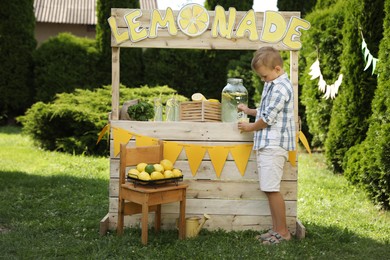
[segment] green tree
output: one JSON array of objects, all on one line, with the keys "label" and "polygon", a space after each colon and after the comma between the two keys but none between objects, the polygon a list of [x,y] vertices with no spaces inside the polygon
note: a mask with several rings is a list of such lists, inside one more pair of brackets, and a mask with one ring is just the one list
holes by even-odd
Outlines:
[{"label": "green tree", "polygon": [[300,11],[301,13],[301,17],[303,17],[313,9],[316,4],[317,0],[278,0],[277,2],[277,6],[279,11]]},{"label": "green tree", "polygon": [[372,115],[369,121],[370,124],[366,139],[360,144],[349,150],[344,161],[345,175],[347,179],[353,183],[363,186],[370,196],[372,200],[386,209],[390,209],[390,93],[388,88],[390,84],[390,75],[386,72],[390,66],[390,0],[385,0],[384,9],[386,14],[383,25],[384,30],[384,34],[379,47],[378,82],[378,86],[372,104]]},{"label": "green tree", "polygon": [[91,39],[77,37],[69,33],[62,33],[44,42],[34,53],[34,61],[35,65],[34,74],[34,83],[36,91],[35,101],[52,101],[57,93],[65,92],[69,93],[73,91],[77,88],[90,89],[94,88],[100,83],[95,76],[98,70],[98,53],[96,47],[96,41]]},{"label": "green tree", "polygon": [[364,65],[363,55],[360,47],[362,42],[361,31],[366,37],[366,41],[370,50],[373,55],[377,56],[379,43],[382,38],[384,13],[383,8],[383,0],[352,0],[347,2],[345,21],[342,31],[343,37],[343,52],[340,58],[342,70],[344,77],[343,83],[340,87],[339,94],[335,100],[333,106],[328,135],[325,144],[325,154],[328,162],[335,172],[343,172],[342,164],[345,154],[351,147],[360,143],[364,140],[369,124],[368,119],[371,115],[371,104],[377,84],[377,78],[368,71],[364,71]]},{"label": "green tree", "polygon": [[33,9],[33,0],[19,1],[14,1],[0,0],[0,17],[1,21],[0,26],[0,63],[2,66],[0,72],[0,122],[13,121],[15,116],[23,114],[26,109],[32,104],[33,96],[33,81],[32,83],[33,66],[32,53],[36,46],[35,36],[34,38],[35,19]]},{"label": "green tree", "polygon": [[318,59],[320,61],[321,71],[325,81],[330,85],[336,81],[340,73],[340,56],[343,50],[341,29],[344,22],[345,1],[340,1],[337,5],[323,9],[316,9],[305,17],[311,24],[311,28],[301,37],[304,44],[300,57],[301,61],[300,66],[301,75],[300,76],[301,89],[300,102],[303,106],[305,113],[306,124],[311,135],[311,145],[315,147],[323,147],[329,129],[329,125],[333,103],[333,99],[323,99],[324,93],[318,89],[318,85],[319,79],[312,80],[309,74],[311,65]]},{"label": "green tree", "polygon": [[[97,12],[98,22],[96,28],[96,36],[98,49],[101,55],[99,63],[99,70],[100,68],[99,78],[102,85],[111,83],[111,73],[112,75],[111,66],[112,60],[111,37],[111,30],[107,21],[107,20],[111,15],[111,8],[124,8],[128,9],[133,8],[139,8],[139,0],[97,0]],[[142,49],[138,48],[121,48],[120,53],[120,72],[121,70],[120,79],[121,83],[129,87],[138,87],[142,85],[144,81],[144,76],[143,72],[144,70],[142,58]]]}]

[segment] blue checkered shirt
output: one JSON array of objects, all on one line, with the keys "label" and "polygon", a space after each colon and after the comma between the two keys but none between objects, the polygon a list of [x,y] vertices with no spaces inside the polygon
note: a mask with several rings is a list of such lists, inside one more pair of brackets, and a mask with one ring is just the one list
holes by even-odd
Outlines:
[{"label": "blue checkered shirt", "polygon": [[267,127],[254,133],[254,145],[253,149],[256,150],[269,146],[279,146],[288,151],[295,150],[295,138],[296,134],[295,130],[294,109],[294,97],[292,85],[286,73],[283,74],[271,82],[265,83],[261,98],[260,106],[257,110],[256,121],[262,118],[264,122],[268,124]]}]

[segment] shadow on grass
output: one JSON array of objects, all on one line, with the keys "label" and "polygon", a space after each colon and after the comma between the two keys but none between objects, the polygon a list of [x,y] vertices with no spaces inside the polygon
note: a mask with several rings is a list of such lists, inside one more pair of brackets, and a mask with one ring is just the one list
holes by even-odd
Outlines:
[{"label": "shadow on grass", "polygon": [[0,129],[0,133],[9,134],[21,134],[22,130],[22,127],[8,125],[6,126],[1,126]]}]

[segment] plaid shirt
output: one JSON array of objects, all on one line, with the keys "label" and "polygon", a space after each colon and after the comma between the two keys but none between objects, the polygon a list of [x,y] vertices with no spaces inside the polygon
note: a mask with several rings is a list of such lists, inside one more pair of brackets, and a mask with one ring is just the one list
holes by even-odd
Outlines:
[{"label": "plaid shirt", "polygon": [[256,121],[262,118],[264,122],[269,126],[254,133],[254,145],[253,149],[256,150],[269,146],[279,146],[288,151],[295,150],[295,138],[296,134],[295,132],[294,109],[294,98],[292,85],[286,73],[285,73],[271,82],[265,83],[262,94],[260,106],[257,110]]}]

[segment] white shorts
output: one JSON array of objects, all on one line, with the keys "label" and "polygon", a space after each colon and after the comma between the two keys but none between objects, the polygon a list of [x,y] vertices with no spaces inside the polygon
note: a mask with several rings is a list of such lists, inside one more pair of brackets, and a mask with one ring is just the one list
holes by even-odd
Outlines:
[{"label": "white shorts", "polygon": [[287,151],[281,147],[271,146],[273,147],[266,147],[256,151],[257,161],[257,167],[259,178],[260,190],[266,192],[276,192],[280,191],[280,185],[284,169],[284,165],[288,157],[288,151]]}]

